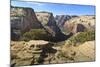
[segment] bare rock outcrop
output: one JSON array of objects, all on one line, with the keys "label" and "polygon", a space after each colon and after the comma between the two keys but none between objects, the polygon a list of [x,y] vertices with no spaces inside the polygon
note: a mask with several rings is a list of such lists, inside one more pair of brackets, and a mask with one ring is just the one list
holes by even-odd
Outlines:
[{"label": "bare rock outcrop", "polygon": [[40,12],[35,12],[36,15],[38,20],[42,23],[40,24],[46,25],[50,22],[55,24],[55,21],[52,13],[48,12],[44,12],[42,11]]},{"label": "bare rock outcrop", "polygon": [[32,8],[20,7],[11,7],[11,27],[12,29],[16,29],[20,30],[24,32],[28,31],[33,28],[41,28],[42,26],[40,22],[38,21],[34,11]]},{"label": "bare rock outcrop", "polygon": [[51,45],[52,46],[48,41],[40,40],[30,40],[29,42],[21,41],[20,42],[16,41],[11,41],[11,65],[19,66],[19,65],[23,66],[24,65],[32,65],[36,64],[43,63],[45,57],[44,57],[46,54],[47,53],[52,49]]},{"label": "bare rock outcrop", "polygon": [[78,32],[82,32],[86,30],[95,30],[95,16],[78,16],[80,17],[76,17],[69,20],[65,22],[64,26],[64,30],[68,31],[69,32],[77,33]]},{"label": "bare rock outcrop", "polygon": [[77,17],[79,16],[71,15],[73,16],[69,15],[56,15],[55,18],[56,21],[58,26],[61,28],[62,28],[66,21],[67,21],[73,18]]},{"label": "bare rock outcrop", "polygon": [[73,23],[66,23],[66,27],[65,27],[67,31],[67,32],[71,32],[75,34],[75,33],[79,32],[83,32],[87,29],[86,28],[83,24],[77,23],[79,24]]},{"label": "bare rock outcrop", "polygon": [[[58,28],[57,22],[56,22],[54,17],[52,13],[48,12],[36,12],[36,15],[38,19],[41,23],[46,31],[50,34],[51,34],[54,39],[54,42],[57,38],[59,40],[62,39],[60,40],[65,39],[65,35],[64,35],[59,27]],[[58,36],[59,36],[59,37],[58,38]]]},{"label": "bare rock outcrop", "polygon": [[49,41],[37,40],[32,40],[28,42],[23,41],[17,42],[19,41],[11,41],[11,65],[19,66],[28,65],[43,64],[47,64],[62,63],[74,62],[87,61],[94,61],[95,59],[95,41],[88,41],[82,44],[76,46],[70,45],[66,44],[68,43],[62,44],[62,46],[52,46],[54,45],[48,42]]},{"label": "bare rock outcrop", "polygon": [[56,23],[56,22],[52,13],[48,12],[36,12],[36,15],[38,19],[44,27],[45,29],[48,28],[55,32],[56,33],[55,36],[56,34],[61,32],[59,28]]}]

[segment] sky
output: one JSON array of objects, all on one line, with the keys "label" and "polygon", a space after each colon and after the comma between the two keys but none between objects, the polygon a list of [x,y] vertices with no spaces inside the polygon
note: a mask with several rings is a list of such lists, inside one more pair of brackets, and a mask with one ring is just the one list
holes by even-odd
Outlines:
[{"label": "sky", "polygon": [[54,3],[56,4],[52,3],[48,3],[38,2],[29,1],[31,2],[27,1],[13,1],[15,0],[11,1],[11,5],[13,6],[22,7],[28,7],[33,8],[35,12],[45,11],[48,12],[52,12],[54,16],[59,15],[95,15],[95,6],[91,5],[82,5],[68,4],[60,4]]}]

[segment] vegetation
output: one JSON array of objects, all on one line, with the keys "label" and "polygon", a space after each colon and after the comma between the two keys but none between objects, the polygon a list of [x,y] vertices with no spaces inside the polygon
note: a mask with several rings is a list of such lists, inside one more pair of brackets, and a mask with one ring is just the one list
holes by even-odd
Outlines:
[{"label": "vegetation", "polygon": [[46,33],[44,29],[33,29],[28,32],[26,32],[22,35],[21,40],[27,41],[32,40],[49,40],[50,39],[50,35]]},{"label": "vegetation", "polygon": [[72,36],[70,39],[69,37],[68,44],[74,44],[74,45],[78,43],[83,43],[87,41],[91,41],[95,40],[95,31],[88,31],[86,32],[81,32],[76,34],[78,35]]}]

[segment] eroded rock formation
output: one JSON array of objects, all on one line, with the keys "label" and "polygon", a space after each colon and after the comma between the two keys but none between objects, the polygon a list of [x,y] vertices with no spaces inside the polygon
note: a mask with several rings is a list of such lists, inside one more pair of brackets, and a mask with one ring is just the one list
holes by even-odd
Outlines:
[{"label": "eroded rock formation", "polygon": [[[50,34],[52,34],[56,36],[56,34],[61,33],[61,31],[59,27],[57,26],[56,22],[52,13],[48,12],[36,12],[36,15],[38,19],[44,27],[46,31],[47,30]],[[50,30],[51,30],[51,31],[50,32]],[[53,32],[55,33],[52,33]]]},{"label": "eroded rock formation", "polygon": [[65,22],[64,27],[65,32],[66,31],[75,33],[76,31],[76,33],[79,32],[83,32],[85,30],[95,30],[95,16],[78,16],[80,17],[76,17],[69,20]]},{"label": "eroded rock formation", "polygon": [[52,53],[52,50],[54,53],[54,49],[52,47],[52,43],[51,45],[48,41],[40,40],[32,40],[28,42],[22,41],[18,42],[16,41],[12,41],[11,44],[11,65],[15,65],[16,66],[23,65],[21,66],[25,65],[40,64],[44,62],[45,55],[46,57],[50,56],[45,54]]},{"label": "eroded rock formation", "polygon": [[34,11],[32,8],[16,7],[11,7],[11,27],[12,29],[16,29],[20,30],[24,32],[31,30],[29,29],[36,28],[34,29],[38,28],[41,28],[42,26],[40,22],[38,21]]},{"label": "eroded rock formation", "polygon": [[73,18],[78,17],[78,16],[71,15],[73,16],[69,15],[56,15],[55,19],[57,23],[57,25],[61,28],[62,28],[66,21],[67,21]]},{"label": "eroded rock formation", "polygon": [[[56,21],[55,20],[55,19],[52,13],[48,12],[36,12],[36,15],[38,19],[41,23],[46,31],[47,32],[52,35],[53,39],[51,40],[56,41],[61,41],[65,39],[66,39],[66,35],[64,35],[58,26]],[[59,36],[59,37],[58,38],[58,36]]]}]

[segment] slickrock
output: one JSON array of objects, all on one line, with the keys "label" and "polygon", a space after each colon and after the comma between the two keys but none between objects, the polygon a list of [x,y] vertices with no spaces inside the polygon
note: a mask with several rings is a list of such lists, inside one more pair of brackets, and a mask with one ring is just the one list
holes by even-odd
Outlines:
[{"label": "slickrock", "polygon": [[95,59],[95,41],[88,41],[84,43],[77,46],[67,46],[67,45],[62,48],[62,50],[66,57],[67,56],[73,58],[73,62],[77,62],[86,61],[94,61]]},{"label": "slickrock", "polygon": [[32,40],[28,42],[21,41],[19,42],[16,41],[16,42],[11,41],[11,64],[15,64],[16,66],[19,65],[25,65],[38,64],[38,62],[41,57],[41,55],[43,51],[43,47],[47,47],[45,46],[49,44],[49,42],[41,40]]}]

